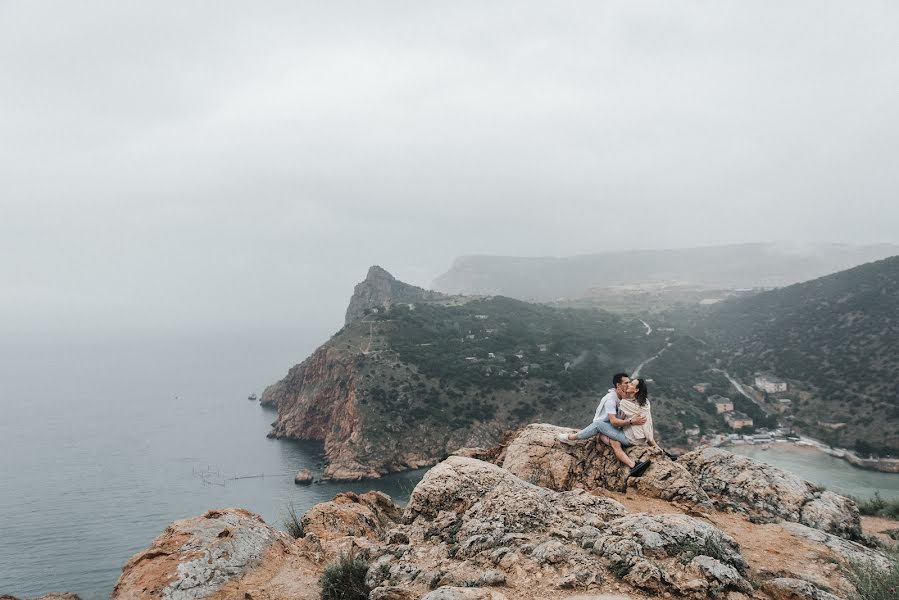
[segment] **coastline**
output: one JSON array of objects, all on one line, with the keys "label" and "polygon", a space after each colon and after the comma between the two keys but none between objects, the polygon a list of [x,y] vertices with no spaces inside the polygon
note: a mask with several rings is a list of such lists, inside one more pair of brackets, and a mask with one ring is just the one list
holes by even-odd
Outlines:
[{"label": "coastline", "polygon": [[833,448],[817,440],[803,437],[797,442],[776,440],[765,444],[752,444],[727,442],[717,446],[720,447],[743,446],[767,446],[780,448],[795,452],[809,451],[826,454],[843,460],[852,466],[862,470],[873,471],[885,473],[899,473],[899,459],[874,458],[870,459],[862,458],[851,451],[845,449]]}]

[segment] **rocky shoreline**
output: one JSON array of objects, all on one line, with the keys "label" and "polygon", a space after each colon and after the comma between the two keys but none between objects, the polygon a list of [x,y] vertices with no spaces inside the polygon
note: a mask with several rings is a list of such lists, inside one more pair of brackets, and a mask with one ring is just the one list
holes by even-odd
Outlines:
[{"label": "rocky shoreline", "polygon": [[319,598],[318,577],[342,553],[353,552],[367,560],[369,599],[436,600],[573,598],[637,598],[660,597],[749,599],[815,598],[821,600],[843,599],[854,591],[842,568],[853,560],[881,570],[890,568],[889,560],[863,530],[855,502],[765,464],[715,448],[693,451],[675,462],[650,448],[630,448],[632,458],[652,457],[653,463],[642,478],[631,480],[606,448],[589,442],[569,448],[553,441],[562,428],[537,423],[521,429],[496,448],[465,448],[433,467],[416,487],[404,508],[382,493],[342,494],[309,510],[302,518],[303,537],[294,539],[264,523],[259,517],[240,509],[220,509],[172,524],[151,546],[128,561],[113,594],[113,600],[140,598],[230,598],[279,600]]}]

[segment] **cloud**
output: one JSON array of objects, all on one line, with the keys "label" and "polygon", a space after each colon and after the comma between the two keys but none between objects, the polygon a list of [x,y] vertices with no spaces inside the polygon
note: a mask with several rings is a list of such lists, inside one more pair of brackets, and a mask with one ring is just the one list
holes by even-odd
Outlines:
[{"label": "cloud", "polygon": [[[460,253],[573,254],[631,246],[664,247],[762,240],[895,242],[899,221],[892,197],[898,183],[893,164],[899,147],[895,51],[899,10],[893,3],[775,2],[431,3],[197,3],[29,2],[0,5],[0,205],[0,279],[8,291],[0,297],[2,312],[33,323],[70,314],[69,323],[121,327],[275,323],[307,315],[339,322],[346,298],[369,264],[377,263],[415,283],[426,284]],[[640,237],[627,233],[630,224],[639,224]]]}]

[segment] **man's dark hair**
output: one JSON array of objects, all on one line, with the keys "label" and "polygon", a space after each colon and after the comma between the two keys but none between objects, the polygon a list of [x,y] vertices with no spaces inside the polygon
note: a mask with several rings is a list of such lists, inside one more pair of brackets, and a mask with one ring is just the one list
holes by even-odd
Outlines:
[{"label": "man's dark hair", "polygon": [[616,386],[620,384],[624,378],[629,378],[629,375],[626,373],[616,373],[613,377],[613,386]]}]

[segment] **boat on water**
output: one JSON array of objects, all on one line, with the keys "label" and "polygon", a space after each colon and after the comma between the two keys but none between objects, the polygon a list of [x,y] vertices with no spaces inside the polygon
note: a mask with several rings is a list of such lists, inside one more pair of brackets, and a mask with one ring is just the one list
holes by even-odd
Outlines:
[{"label": "boat on water", "polygon": [[247,399],[250,401],[257,401],[258,399],[257,395],[254,393],[253,393],[249,395]]}]

